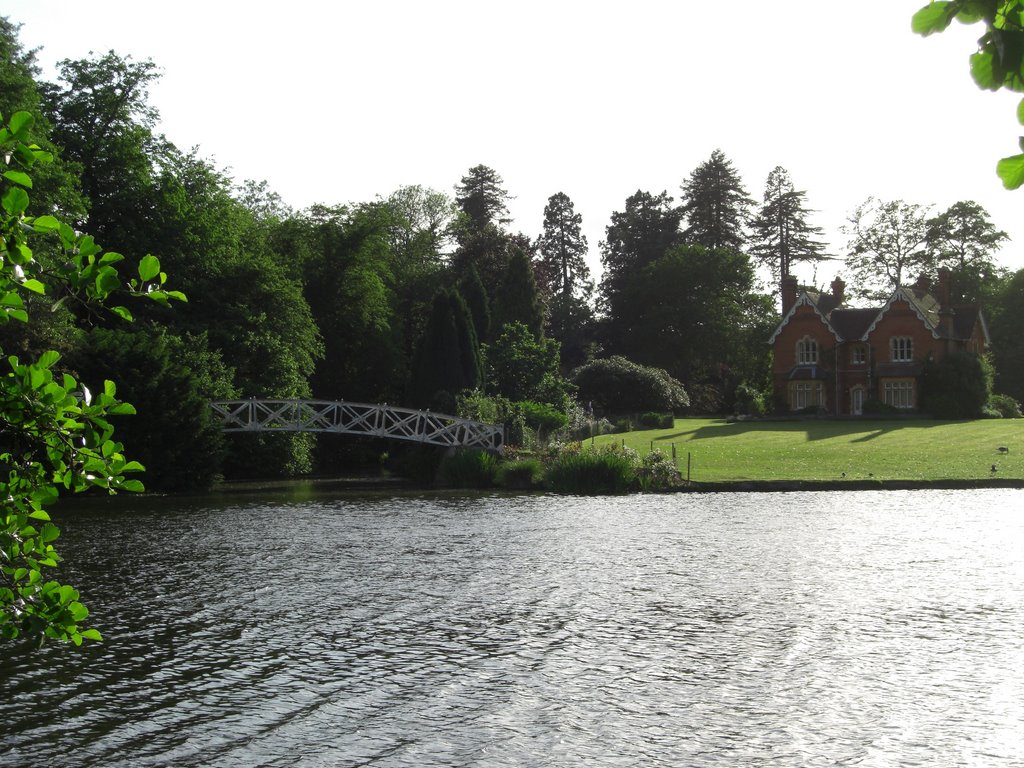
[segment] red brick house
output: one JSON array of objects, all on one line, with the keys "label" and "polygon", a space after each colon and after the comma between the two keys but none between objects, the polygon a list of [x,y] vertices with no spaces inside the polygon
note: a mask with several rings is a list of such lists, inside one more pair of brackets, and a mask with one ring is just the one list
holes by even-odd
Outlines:
[{"label": "red brick house", "polygon": [[954,352],[984,353],[990,340],[983,315],[977,306],[950,304],[949,273],[942,269],[935,293],[923,277],[913,285],[897,288],[882,307],[844,308],[844,283],[837,278],[831,285],[831,295],[798,289],[795,278],[789,278],[782,285],[782,321],[769,341],[773,347],[773,374],[775,401],[788,412],[814,408],[835,415],[861,415],[868,400],[876,400],[906,411],[918,411],[919,375],[926,360],[938,361]]}]

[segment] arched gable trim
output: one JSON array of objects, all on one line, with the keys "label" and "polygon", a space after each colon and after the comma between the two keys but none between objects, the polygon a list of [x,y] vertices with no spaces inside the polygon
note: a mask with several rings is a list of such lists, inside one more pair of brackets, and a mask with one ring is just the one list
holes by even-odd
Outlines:
[{"label": "arched gable trim", "polygon": [[811,299],[806,292],[802,292],[800,296],[791,308],[775,331],[769,339],[767,344],[773,344],[778,336],[794,316],[798,308],[802,306],[809,306],[813,308],[825,327],[834,337],[837,342],[843,341],[829,322],[827,318],[820,310],[816,302]]},{"label": "arched gable trim", "polygon": [[939,338],[938,330],[922,311],[916,302],[907,293],[903,287],[900,287],[895,290],[886,303],[880,310],[863,335],[857,340],[865,343],[874,331],[884,316],[891,308],[893,303],[898,300],[903,300],[913,310],[924,326],[931,334],[935,340]]}]

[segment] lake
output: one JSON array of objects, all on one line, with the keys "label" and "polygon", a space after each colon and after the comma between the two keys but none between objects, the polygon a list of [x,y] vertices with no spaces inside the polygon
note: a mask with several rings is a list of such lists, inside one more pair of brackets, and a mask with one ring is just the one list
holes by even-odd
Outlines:
[{"label": "lake", "polygon": [[323,495],[181,499],[139,498],[59,510],[66,578],[79,587],[106,642],[6,654],[0,665],[0,766],[1024,766],[1024,490],[686,494],[594,498],[535,495]]}]

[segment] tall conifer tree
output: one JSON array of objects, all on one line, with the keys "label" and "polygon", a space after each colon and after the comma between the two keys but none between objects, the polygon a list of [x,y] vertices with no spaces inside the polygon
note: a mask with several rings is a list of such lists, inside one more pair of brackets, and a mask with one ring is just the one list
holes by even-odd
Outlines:
[{"label": "tall conifer tree", "polygon": [[687,223],[683,234],[688,243],[704,245],[709,248],[722,248],[741,249],[746,239],[744,231],[753,201],[746,193],[738,173],[720,149],[716,149],[708,160],[698,166],[682,186],[683,196],[681,209]]}]

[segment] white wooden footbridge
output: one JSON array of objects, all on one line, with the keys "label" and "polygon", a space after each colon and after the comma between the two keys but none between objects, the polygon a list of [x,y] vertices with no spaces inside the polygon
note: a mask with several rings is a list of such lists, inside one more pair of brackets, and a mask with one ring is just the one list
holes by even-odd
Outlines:
[{"label": "white wooden footbridge", "polygon": [[213,412],[221,421],[224,432],[305,432],[346,434],[404,440],[445,447],[472,447],[492,451],[500,450],[504,442],[504,427],[443,414],[379,404],[367,404],[354,402],[292,399],[288,400],[256,399],[223,400],[210,402]]}]

